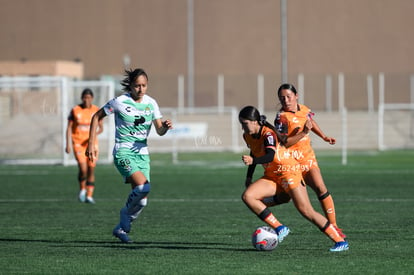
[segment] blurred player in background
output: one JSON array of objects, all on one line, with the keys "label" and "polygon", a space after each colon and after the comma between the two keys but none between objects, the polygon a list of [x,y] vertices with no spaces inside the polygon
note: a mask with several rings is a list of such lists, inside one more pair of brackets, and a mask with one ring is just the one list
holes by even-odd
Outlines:
[{"label": "blurred player in background", "polygon": [[305,105],[298,104],[298,97],[296,89],[292,84],[282,84],[278,90],[278,98],[282,106],[281,110],[277,113],[274,123],[277,130],[283,138],[283,143],[294,154],[301,165],[303,176],[305,183],[313,189],[319,200],[326,217],[330,223],[334,225],[340,235],[344,238],[347,237],[337,225],[335,208],[333,199],[326,186],[322,177],[313,148],[312,147],[309,132],[312,131],[326,142],[332,145],[336,143],[336,139],[325,135],[313,118],[314,113]]},{"label": "blurred player in background", "polygon": [[260,115],[259,111],[250,105],[240,110],[239,119],[244,132],[243,137],[247,145],[250,149],[250,155],[243,155],[242,160],[244,164],[249,166],[246,182],[251,178],[252,172],[257,164],[262,164],[264,168],[264,176],[252,183],[248,185],[242,196],[244,203],[262,220],[274,229],[278,235],[280,243],[289,233],[289,228],[279,222],[263,201],[266,198],[284,192],[288,193],[297,209],[301,215],[314,224],[336,244],[329,251],[336,252],[344,251],[349,249],[348,243],[339,234],[335,227],[322,215],[314,210],[310,202],[307,191],[306,186],[303,182],[302,173],[298,162],[280,142],[276,130],[271,124],[267,122],[265,117]]},{"label": "blurred player in background", "polygon": [[[68,118],[68,123],[66,133],[66,146],[65,150],[68,155],[71,151],[70,140],[72,140],[73,149],[74,155],[77,161],[79,170],[78,174],[79,188],[80,189],[79,196],[79,201],[94,204],[93,194],[95,185],[95,176],[94,171],[96,166],[96,162],[89,161],[85,155],[88,143],[90,125],[92,116],[100,109],[92,104],[94,95],[91,89],[88,88],[83,90],[81,97],[82,103],[74,107],[71,111]],[[102,121],[100,121],[97,130],[96,134],[102,133],[103,129]],[[95,140],[94,145],[98,153],[98,140]]]},{"label": "blurred player in background", "polygon": [[124,94],[109,101],[93,116],[90,129],[89,145],[86,154],[92,162],[97,154],[94,146],[96,138],[96,131],[99,121],[106,116],[114,114],[116,131],[115,138],[115,144],[113,152],[114,159],[114,163],[120,173],[124,177],[124,182],[130,184],[132,189],[128,197],[125,205],[120,211],[120,221],[113,230],[113,235],[125,243],[131,242],[128,234],[131,228],[131,224],[141,213],[143,209],[147,204],[147,196],[150,191],[150,159],[147,144],[147,140],[152,124],[153,124],[158,135],[162,136],[166,134],[168,130],[172,128],[172,122],[168,120],[161,121],[162,116],[157,102],[151,97],[147,95],[148,83],[148,77],[144,69],[126,70],[126,76],[121,83],[125,92]]}]

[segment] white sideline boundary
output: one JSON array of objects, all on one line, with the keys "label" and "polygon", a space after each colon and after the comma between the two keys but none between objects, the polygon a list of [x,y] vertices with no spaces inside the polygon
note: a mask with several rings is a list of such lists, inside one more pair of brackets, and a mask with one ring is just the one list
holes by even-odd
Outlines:
[{"label": "white sideline boundary", "polygon": [[[150,203],[187,203],[191,202],[210,203],[216,203],[220,202],[225,203],[233,203],[237,202],[242,203],[241,198],[215,198],[193,199],[189,198],[181,199],[171,199],[149,198]],[[409,202],[409,203],[414,202],[414,198],[403,199],[397,198],[364,198],[360,199],[358,198],[352,199],[335,199],[335,201],[346,202],[376,203],[394,203],[398,202],[402,203]],[[42,199],[22,199],[17,198],[13,199],[0,199],[0,203],[40,203],[67,202],[71,202],[78,203],[76,199],[52,199],[48,198]],[[114,199],[107,199],[103,198],[101,199],[97,199],[97,205],[99,205],[99,202],[120,201],[124,201],[124,198]],[[311,201],[316,201],[316,199],[311,199]]]},{"label": "white sideline boundary", "polygon": [[[194,166],[203,166],[207,168],[205,169],[211,170],[215,170],[228,168],[247,169],[247,167],[242,164],[238,162],[231,163],[226,165],[220,164],[212,164],[212,162],[207,162],[205,163],[199,162],[188,165],[184,164],[189,167]],[[17,176],[24,175],[43,176],[54,175],[57,173],[51,173],[46,171],[36,170],[21,170],[9,171],[5,170],[0,172],[0,176],[5,175],[15,175]],[[335,172],[335,175],[343,174],[354,175],[362,174],[369,175],[375,175],[382,174],[387,175],[396,173],[396,171],[386,171],[377,169],[375,170],[369,170],[361,172],[362,171],[349,171],[343,172],[339,171]],[[413,170],[399,170],[397,173],[407,175],[413,174]],[[321,167],[323,174],[329,174],[330,172],[329,167]],[[157,171],[155,168],[151,173],[153,175],[157,175],[162,174],[162,171]],[[260,175],[258,172],[257,179]]]}]

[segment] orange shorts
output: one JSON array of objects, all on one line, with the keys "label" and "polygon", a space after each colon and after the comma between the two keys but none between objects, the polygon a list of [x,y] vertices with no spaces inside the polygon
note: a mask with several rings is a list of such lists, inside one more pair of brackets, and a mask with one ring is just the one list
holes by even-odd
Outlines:
[{"label": "orange shorts", "polygon": [[[98,153],[96,159],[93,162],[89,160],[85,154],[87,147],[87,143],[83,143],[85,144],[73,144],[73,147],[74,155],[78,163],[87,163],[88,167],[96,167],[96,163],[98,159]],[[98,146],[95,147],[97,151],[99,154]]]},{"label": "orange shorts", "polygon": [[283,192],[289,193],[289,191],[294,189],[296,188],[302,183],[303,179],[301,171],[295,171],[293,172],[289,172],[275,175],[271,175],[265,174],[262,178],[270,180],[276,185],[276,190],[277,190],[276,194]]},{"label": "orange shorts", "polygon": [[297,149],[293,150],[294,158],[298,161],[303,174],[305,174],[310,170],[314,168],[319,168],[314,151],[310,146],[309,148],[299,149],[300,150]]},{"label": "orange shorts", "polygon": [[312,169],[315,168],[319,168],[318,163],[316,159],[316,158],[315,154],[308,154],[305,159],[300,160],[300,164],[303,175],[304,175]]}]

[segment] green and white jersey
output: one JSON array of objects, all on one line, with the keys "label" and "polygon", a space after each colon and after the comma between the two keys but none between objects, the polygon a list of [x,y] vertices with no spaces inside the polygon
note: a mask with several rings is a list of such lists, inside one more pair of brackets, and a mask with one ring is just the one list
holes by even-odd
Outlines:
[{"label": "green and white jersey", "polygon": [[113,152],[114,156],[118,153],[135,153],[144,155],[148,155],[147,138],[151,130],[152,120],[163,118],[157,103],[151,96],[144,95],[142,101],[138,103],[133,100],[129,93],[126,93],[113,99],[106,103],[103,108],[106,115],[115,114],[115,144]]}]

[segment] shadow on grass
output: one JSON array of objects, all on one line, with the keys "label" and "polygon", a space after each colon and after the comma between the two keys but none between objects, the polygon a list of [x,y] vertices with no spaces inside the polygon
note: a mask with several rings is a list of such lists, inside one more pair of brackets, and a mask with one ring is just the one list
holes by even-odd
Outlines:
[{"label": "shadow on grass", "polygon": [[120,242],[116,240],[112,241],[86,241],[82,240],[74,241],[49,240],[35,239],[2,238],[0,239],[0,243],[9,242],[36,243],[41,243],[50,244],[57,247],[85,247],[89,248],[96,247],[107,248],[126,249],[130,250],[141,249],[157,249],[180,250],[218,250],[229,251],[258,252],[252,248],[235,248],[233,244],[225,243],[203,242],[170,242],[152,241],[134,242],[126,244]]}]

